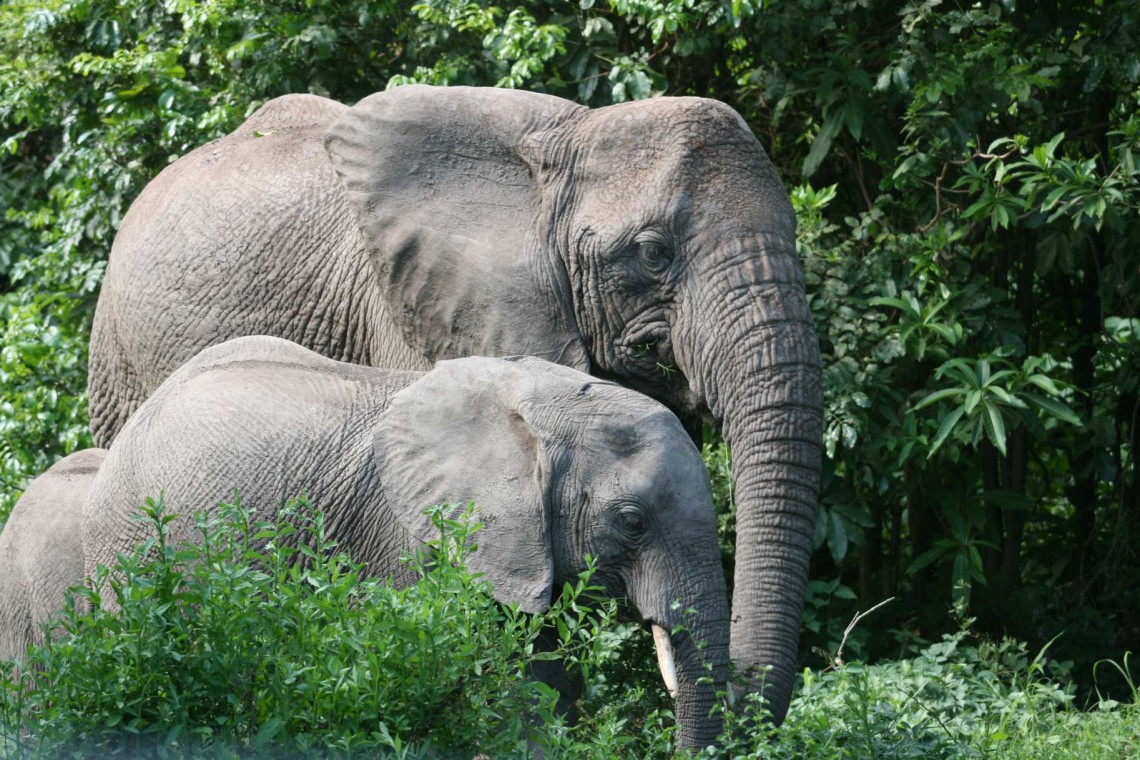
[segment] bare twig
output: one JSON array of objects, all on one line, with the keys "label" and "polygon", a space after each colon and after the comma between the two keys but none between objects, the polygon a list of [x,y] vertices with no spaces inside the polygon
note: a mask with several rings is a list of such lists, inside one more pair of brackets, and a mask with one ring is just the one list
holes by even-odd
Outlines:
[{"label": "bare twig", "polygon": [[990,160],[993,159],[1001,159],[1003,160],[1016,153],[1020,150],[1017,146],[1004,153],[1000,154],[993,154],[979,151],[975,151],[974,157]]},{"label": "bare twig", "polygon": [[936,205],[936,210],[932,219],[926,224],[918,228],[919,233],[924,234],[932,228],[937,223],[943,212],[941,194],[941,185],[947,174],[949,163],[944,163],[940,174],[935,181],[934,185]]},{"label": "bare twig", "polygon": [[894,595],[878,603],[864,612],[857,612],[846,628],[840,644],[833,658],[832,664],[825,668],[823,672],[844,664],[841,655],[848,637],[860,620],[894,600]]}]

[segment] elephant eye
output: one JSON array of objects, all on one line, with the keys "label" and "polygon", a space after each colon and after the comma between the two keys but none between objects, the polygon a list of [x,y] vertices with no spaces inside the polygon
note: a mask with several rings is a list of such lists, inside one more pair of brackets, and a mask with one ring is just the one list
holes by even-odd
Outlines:
[{"label": "elephant eye", "polygon": [[656,241],[644,241],[636,244],[639,258],[646,270],[654,274],[660,274],[669,268],[673,259],[673,253],[670,248]]},{"label": "elephant eye", "polygon": [[638,537],[648,530],[648,522],[643,512],[639,509],[627,507],[619,511],[618,516],[622,528],[627,535],[633,537]]}]

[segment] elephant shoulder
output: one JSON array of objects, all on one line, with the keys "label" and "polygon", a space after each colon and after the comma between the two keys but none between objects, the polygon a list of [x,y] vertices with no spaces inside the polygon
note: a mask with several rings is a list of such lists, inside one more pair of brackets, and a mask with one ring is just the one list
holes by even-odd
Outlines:
[{"label": "elephant shoulder", "polygon": [[303,130],[309,132],[323,130],[348,109],[345,105],[331,99],[309,94],[289,94],[269,100],[250,116],[232,135],[237,136],[248,136],[256,132],[260,135],[270,135],[276,130]]},{"label": "elephant shoulder", "polygon": [[[327,161],[322,148],[324,131],[349,107],[330,99],[307,94],[290,94],[273,99],[264,104],[231,133],[197,148],[164,170],[159,180],[149,184],[144,194],[154,186],[172,185],[182,190],[199,182],[214,186],[202,188],[207,192],[224,191],[224,181],[248,178],[267,183],[287,170],[304,177],[324,167]],[[331,166],[324,170],[332,181]],[[223,187],[215,186],[219,180],[223,181]]]}]

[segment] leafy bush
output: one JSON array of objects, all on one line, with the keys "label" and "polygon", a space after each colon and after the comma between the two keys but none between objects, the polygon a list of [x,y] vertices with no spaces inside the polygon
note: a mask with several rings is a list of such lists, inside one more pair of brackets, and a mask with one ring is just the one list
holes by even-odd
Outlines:
[{"label": "leafy bush", "polygon": [[558,627],[560,656],[587,664],[601,660],[613,640],[598,634],[617,614],[612,600],[587,613],[588,574],[574,587],[567,587],[546,615],[528,616],[494,602],[487,584],[462,569],[468,538],[477,527],[466,514],[452,520],[439,509],[432,515],[442,537],[409,562],[421,580],[398,590],[378,579],[361,579],[361,569],[325,538],[323,517],[304,502],[293,503],[274,523],[256,522],[239,501],[221,507],[218,519],[196,518],[200,545],[175,547],[167,543],[167,525],[173,518],[159,501],[149,501],[142,511],[156,535],[95,579],[93,591],[78,590],[62,616],[62,636],[30,652],[22,674],[9,669],[0,710],[3,756],[104,756],[116,753],[180,756],[285,755],[345,756],[388,751],[413,754],[480,750],[497,757],[522,752],[528,741],[557,746],[565,729],[552,717],[553,691],[525,677],[528,664],[555,656],[539,650],[539,636],[546,626]]},{"label": "leafy bush", "polygon": [[[218,518],[197,517],[199,545],[175,547],[167,542],[168,515],[159,499],[141,509],[156,535],[95,579],[94,590],[77,589],[67,604],[56,637],[29,652],[23,672],[0,662],[0,754],[6,757],[100,757],[113,755],[175,757],[345,757],[382,754],[403,757],[469,756],[478,751],[494,757],[526,756],[542,746],[550,757],[672,757],[673,716],[656,674],[649,636],[638,626],[617,623],[613,600],[584,605],[592,592],[588,574],[564,590],[546,615],[527,616],[493,602],[487,585],[462,567],[469,539],[478,528],[466,512],[452,519],[439,507],[432,516],[442,536],[408,561],[420,580],[400,590],[361,575],[361,569],[325,538],[323,517],[303,500],[290,504],[274,522],[256,522],[239,501],[219,507]],[[962,631],[916,652],[912,658],[882,665],[843,664],[820,672],[807,671],[781,731],[763,727],[764,706],[752,701],[740,716],[728,714],[722,748],[701,756],[772,757],[917,757],[1046,756],[1078,749],[1115,757],[1140,740],[1140,705],[1103,700],[1094,714],[1073,710],[1066,665],[1028,655],[1024,643],[974,641]],[[557,656],[579,667],[586,684],[578,726],[568,728],[552,711],[557,694],[526,677],[527,665]],[[544,630],[558,630],[556,648],[547,652],[539,642]]]},{"label": "leafy bush", "polygon": [[915,651],[909,658],[877,665],[846,663],[817,672],[806,670],[786,722],[779,731],[739,731],[739,719],[729,726],[726,747],[734,757],[777,758],[823,757],[842,758],[1123,757],[1140,744],[1140,705],[1135,688],[1127,706],[1107,699],[1099,703],[1096,713],[1072,709],[1074,685],[1068,678],[1071,664],[1050,661],[1044,649],[1032,658],[1024,642],[978,640],[965,629]]}]

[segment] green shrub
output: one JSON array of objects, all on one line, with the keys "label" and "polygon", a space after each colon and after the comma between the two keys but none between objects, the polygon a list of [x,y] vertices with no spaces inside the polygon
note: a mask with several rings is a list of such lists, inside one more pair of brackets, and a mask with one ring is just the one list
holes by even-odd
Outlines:
[{"label": "green shrub", "polygon": [[[1070,664],[1050,661],[1043,649],[1032,658],[1024,642],[977,640],[965,629],[911,653],[910,658],[878,664],[847,663],[821,671],[805,670],[786,722],[779,731],[747,731],[747,720],[730,720],[726,747],[734,757],[775,758],[896,758],[1125,757],[1140,745],[1140,706],[1134,689],[1130,705],[1103,700],[1094,712],[1073,709],[1074,686],[1069,677]],[[763,713],[762,707],[751,705],[744,718]]]},{"label": "green shrub", "polygon": [[[272,522],[256,522],[239,501],[219,507],[217,518],[196,517],[198,544],[173,547],[167,539],[170,520],[160,498],[141,509],[155,536],[97,576],[93,591],[78,589],[63,613],[56,639],[27,653],[24,671],[0,662],[0,757],[411,757],[532,756],[537,746],[552,758],[670,758],[674,728],[671,704],[657,676],[650,637],[639,625],[618,622],[617,602],[591,598],[590,572],[564,590],[546,614],[531,617],[495,603],[485,582],[465,571],[463,561],[474,530],[470,511],[449,518],[442,507],[432,515],[441,537],[408,561],[420,580],[400,590],[360,574],[362,569],[325,537],[323,516],[303,500],[292,503]],[[1124,757],[1140,746],[1140,709],[1127,661],[1113,668],[1133,690],[1126,704],[1104,698],[1091,712],[1075,709],[1068,667],[1013,641],[991,642],[963,631],[911,652],[909,659],[870,665],[855,662],[805,672],[784,726],[777,731],[764,724],[764,706],[751,699],[740,714],[728,714],[722,749],[705,751],[702,757],[825,758]],[[526,678],[527,665],[557,656],[579,668],[585,683],[577,725],[568,728],[554,713],[555,692]],[[554,652],[539,644],[544,632],[557,631]]]},{"label": "green shrub", "polygon": [[401,590],[361,575],[361,569],[325,538],[323,518],[303,501],[290,505],[274,523],[255,522],[239,502],[221,507],[218,519],[196,518],[199,546],[172,546],[166,539],[170,520],[160,501],[149,501],[142,511],[156,535],[95,579],[95,591],[80,591],[70,600],[60,623],[66,635],[30,652],[23,675],[8,674],[0,716],[0,755],[103,756],[119,753],[170,756],[353,756],[361,754],[483,751],[497,757],[524,751],[528,741],[558,745],[564,728],[552,717],[553,691],[524,677],[528,663],[551,656],[536,645],[544,625],[557,624],[563,657],[590,663],[610,641],[597,635],[616,615],[614,602],[581,606],[592,589],[586,574],[575,587],[567,587],[545,616],[528,616],[494,602],[486,583],[463,570],[462,561],[473,525],[469,513],[450,520],[438,508],[433,517],[442,534],[429,551],[408,559],[421,580]]}]

